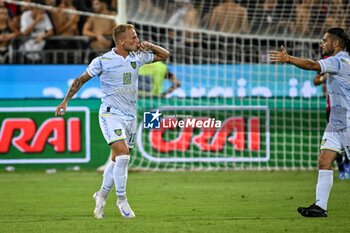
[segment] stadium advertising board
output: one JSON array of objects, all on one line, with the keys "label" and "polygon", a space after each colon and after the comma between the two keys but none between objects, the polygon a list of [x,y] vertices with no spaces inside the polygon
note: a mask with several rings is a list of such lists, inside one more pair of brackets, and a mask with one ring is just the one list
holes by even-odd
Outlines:
[{"label": "stadium advertising board", "polygon": [[0,107],[0,164],[15,164],[70,163],[88,163],[90,160],[90,110],[86,107],[70,107],[65,117],[53,117],[55,107]]},{"label": "stadium advertising board", "polygon": [[137,136],[137,142],[138,148],[142,156],[151,161],[156,162],[254,162],[269,161],[270,155],[269,110],[267,106],[184,106],[180,107],[170,106],[168,107],[161,107],[155,111],[145,112],[143,120],[139,126]]},{"label": "stadium advertising board", "polygon": [[[181,87],[177,89],[168,96],[189,97],[236,97],[259,96],[268,97],[279,96],[294,97],[301,96],[307,98],[315,96],[322,96],[322,90],[313,86],[310,80],[313,79],[314,73],[298,69],[292,66],[280,65],[251,64],[247,65],[242,64],[212,65],[193,65],[179,64],[175,66],[169,64],[168,67],[174,73],[181,83]],[[62,99],[74,78],[78,77],[86,69],[87,65],[15,65],[7,66],[0,66],[0,98],[55,98]],[[75,98],[85,99],[102,97],[99,88],[99,78],[93,78],[83,86]],[[163,89],[165,90],[172,84],[166,80],[163,83]],[[284,76],[275,74],[287,74]],[[8,83],[6,80],[12,80]]]}]

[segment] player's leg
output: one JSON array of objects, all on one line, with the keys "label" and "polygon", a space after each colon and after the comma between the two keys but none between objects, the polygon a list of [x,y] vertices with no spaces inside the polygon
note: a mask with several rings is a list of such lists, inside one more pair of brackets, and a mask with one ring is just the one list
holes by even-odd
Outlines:
[{"label": "player's leg", "polygon": [[116,189],[117,199],[117,207],[123,217],[129,218],[136,217],[130,206],[127,200],[126,194],[126,190],[128,174],[128,165],[130,158],[129,149],[125,140],[124,140],[113,143],[111,146],[113,152],[112,159],[116,162],[113,171],[113,176]]},{"label": "player's leg", "polygon": [[128,165],[130,158],[130,149],[134,148],[134,143],[136,132],[136,127],[137,123],[136,119],[132,120],[123,120],[123,124],[125,131],[126,140],[124,140],[124,144],[119,144],[122,151],[117,152],[115,157],[116,165],[114,171],[114,175],[117,193],[117,206],[122,216],[127,218],[131,218],[136,217],[128,202],[126,196],[126,189],[128,173]]},{"label": "player's leg", "polygon": [[316,203],[314,203],[322,208],[322,209],[327,210],[327,205],[333,182],[333,174],[332,165],[337,156],[337,152],[330,150],[321,150],[321,152],[318,160],[319,172],[317,185],[316,190]]},{"label": "player's leg", "polygon": [[333,183],[333,175],[332,164],[336,158],[337,154],[341,152],[341,145],[338,132],[333,132],[328,126],[323,136],[323,141],[318,161],[318,179],[316,187],[316,199],[315,203],[308,207],[300,207],[296,210],[303,216],[308,217],[327,217],[327,206],[329,197]]},{"label": "player's leg", "polygon": [[298,207],[298,211],[302,216],[309,217],[327,217],[327,206],[330,193],[332,188],[333,182],[333,171],[331,167],[333,162],[337,156],[336,152],[328,150],[321,150],[318,162],[319,169],[318,174],[318,179],[316,187],[316,199],[315,203],[308,207]]},{"label": "player's leg", "polygon": [[95,205],[94,214],[95,218],[96,218],[100,219],[104,217],[104,210],[106,203],[106,201],[108,194],[113,186],[114,182],[113,177],[113,172],[114,164],[115,164],[112,160],[108,165],[104,172],[102,184],[100,190],[94,193],[93,197],[95,200]]},{"label": "player's leg", "polygon": [[[94,193],[93,198],[95,199],[95,203],[94,216],[99,219],[104,217],[104,209],[106,204],[106,200],[108,195],[114,184],[113,170],[115,166],[115,162],[111,160],[104,172],[102,184],[100,190]],[[99,122],[102,133],[106,141],[110,145],[116,141],[125,139],[125,135],[121,135],[117,129],[121,129],[122,125],[116,116],[107,112],[105,107],[101,106],[99,114]]]}]

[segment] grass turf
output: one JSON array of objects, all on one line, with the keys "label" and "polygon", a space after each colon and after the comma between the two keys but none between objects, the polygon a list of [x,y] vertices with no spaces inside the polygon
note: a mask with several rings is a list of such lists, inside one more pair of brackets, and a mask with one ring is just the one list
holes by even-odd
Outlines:
[{"label": "grass turf", "polygon": [[296,207],[310,205],[314,200],[316,178],[316,171],[296,171],[260,172],[256,171],[214,172],[135,172],[129,173],[128,190],[128,199],[137,217],[131,220],[123,219],[115,207],[115,190],[110,194],[105,211],[105,218],[101,220],[94,219],[92,213],[94,202],[91,196],[99,188],[102,178],[101,174],[91,171],[73,172],[59,171],[55,174],[46,174],[42,171],[22,171],[13,173],[0,172],[0,232],[53,233],[82,232],[130,232],[134,233],[143,232],[212,232],[318,232],[347,232],[349,228],[348,218],[350,211],[350,181],[342,181],[335,179],[329,203],[329,218],[302,218],[296,211]]}]

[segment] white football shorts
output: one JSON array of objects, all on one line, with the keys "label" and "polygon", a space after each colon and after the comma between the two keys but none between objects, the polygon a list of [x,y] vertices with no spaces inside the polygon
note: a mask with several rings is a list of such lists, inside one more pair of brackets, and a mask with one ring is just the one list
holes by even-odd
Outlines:
[{"label": "white football shorts", "polygon": [[136,134],[136,123],[137,125],[136,119],[124,119],[119,115],[113,113],[113,110],[108,109],[101,105],[99,112],[99,122],[102,133],[105,139],[110,146],[113,143],[121,140],[125,140],[129,148],[133,148]]},{"label": "white football shorts", "polygon": [[322,138],[322,141],[320,149],[323,150],[323,149],[328,150],[334,151],[340,154],[341,154],[344,150],[348,158],[350,158],[350,128],[340,129],[342,130],[335,129],[333,128],[328,124]]}]

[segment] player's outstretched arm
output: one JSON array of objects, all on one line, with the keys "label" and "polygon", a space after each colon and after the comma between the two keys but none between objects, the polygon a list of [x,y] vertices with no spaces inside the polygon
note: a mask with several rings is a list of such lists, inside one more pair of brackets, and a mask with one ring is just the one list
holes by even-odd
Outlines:
[{"label": "player's outstretched arm", "polygon": [[292,56],[289,55],[283,45],[281,47],[280,51],[271,51],[269,55],[269,58],[271,62],[284,62],[292,64],[302,69],[309,70],[314,70],[319,72],[321,71],[321,67],[319,63],[309,59],[305,59]]},{"label": "player's outstretched arm", "polygon": [[169,51],[160,46],[154,44],[146,41],[142,41],[140,44],[140,49],[144,51],[147,50],[151,50],[154,54],[155,55],[153,61],[154,62],[160,61],[164,61],[168,58],[170,54]]},{"label": "player's outstretched arm", "polygon": [[85,71],[82,75],[74,80],[67,93],[65,97],[62,102],[58,105],[55,112],[55,116],[60,116],[64,115],[65,111],[66,111],[67,105],[69,101],[79,90],[83,84],[92,78],[89,74]]}]

